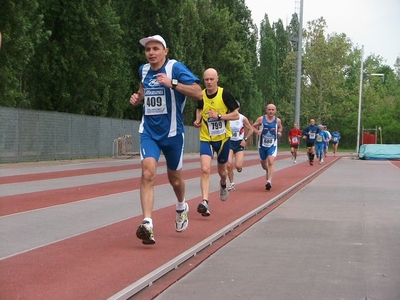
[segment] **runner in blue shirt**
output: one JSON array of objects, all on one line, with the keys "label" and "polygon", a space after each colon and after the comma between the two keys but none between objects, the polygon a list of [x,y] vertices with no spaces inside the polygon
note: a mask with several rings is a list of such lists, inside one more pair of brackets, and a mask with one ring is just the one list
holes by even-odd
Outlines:
[{"label": "runner in blue shirt", "polygon": [[313,165],[313,162],[315,154],[315,150],[316,136],[319,131],[318,127],[315,125],[315,121],[314,119],[310,119],[310,124],[303,131],[303,139],[306,139],[307,153],[310,165]]},{"label": "runner in blue shirt", "polygon": [[339,143],[341,136],[341,135],[337,128],[333,133],[331,133],[332,137],[333,151],[335,157],[336,155],[336,154]]},{"label": "runner in blue shirt", "polygon": [[316,154],[319,159],[319,164],[321,164],[324,162],[323,158],[324,152],[326,145],[327,140],[328,142],[329,137],[326,131],[323,128],[325,127],[322,125],[318,125],[319,132],[317,133],[316,138]]},{"label": "runner in blue shirt", "polygon": [[130,104],[135,105],[143,104],[143,117],[139,128],[140,136],[140,151],[142,170],[140,193],[142,209],[144,218],[137,230],[136,235],[145,244],[155,244],[153,228],[152,212],[154,204],[154,186],[158,162],[161,152],[165,155],[167,166],[167,173],[169,181],[173,188],[177,199],[175,227],[177,232],[184,231],[188,225],[188,215],[189,207],[185,200],[185,183],[182,177],[182,173],[184,138],[183,112],[187,97],[198,100],[202,100],[202,90],[199,84],[200,80],[190,72],[183,63],[167,58],[169,50],[164,39],[159,34],[139,40],[145,48],[145,54],[148,62],[139,68],[140,83],[139,90],[130,97]]},{"label": "runner in blue shirt", "polygon": [[266,108],[266,114],[259,117],[257,119],[252,125],[256,131],[260,135],[259,144],[259,152],[260,160],[262,168],[266,171],[266,176],[267,182],[265,186],[266,191],[272,189],[272,181],[274,170],[274,160],[277,155],[278,145],[278,138],[282,136],[282,131],[283,129],[280,118],[276,117],[276,106],[273,104],[268,104]]}]

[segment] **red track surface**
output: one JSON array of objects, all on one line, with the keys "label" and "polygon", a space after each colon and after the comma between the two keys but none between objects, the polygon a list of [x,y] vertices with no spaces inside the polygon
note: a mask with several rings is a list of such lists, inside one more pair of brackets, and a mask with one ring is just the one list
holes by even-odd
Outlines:
[{"label": "red track surface", "polygon": [[[106,299],[159,267],[240,217],[258,207],[322,167],[317,164],[310,166],[306,162],[275,172],[273,190],[264,191],[265,178],[261,177],[240,184],[238,189],[230,194],[228,201],[224,202],[217,200],[219,196],[217,192],[210,195],[210,206],[212,215],[206,219],[196,212],[197,204],[201,201],[201,197],[187,200],[190,206],[190,224],[186,232],[178,233],[174,230],[175,211],[172,206],[155,211],[153,217],[156,222],[155,233],[157,244],[150,246],[141,244],[134,234],[142,219],[141,215],[133,218],[8,258],[0,261],[0,284],[1,292],[0,299]],[[128,180],[124,180],[65,189],[61,189],[4,197],[0,200],[1,216],[13,213],[105,195],[113,194],[139,188],[140,177]],[[100,168],[39,174],[33,177],[13,176],[3,177],[1,183],[55,178],[120,170],[124,167]],[[183,171],[186,179],[199,176],[199,168]],[[157,184],[167,183],[166,174],[157,177]],[[192,261],[191,269],[205,256],[197,255]],[[245,162],[247,166],[259,164],[258,159]],[[160,289],[172,283],[160,280],[163,284]],[[242,228],[232,232],[231,238],[240,232]],[[325,159],[327,163],[335,159],[331,156]],[[211,171],[216,173],[216,167]],[[191,267],[185,267],[186,272]],[[170,280],[177,280],[172,276]],[[286,158],[281,155],[279,159]],[[145,297],[151,297],[144,293]]]}]

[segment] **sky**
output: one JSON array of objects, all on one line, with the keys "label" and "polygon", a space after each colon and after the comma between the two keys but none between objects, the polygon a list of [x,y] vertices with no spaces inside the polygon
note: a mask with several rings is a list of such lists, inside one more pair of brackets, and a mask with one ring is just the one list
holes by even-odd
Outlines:
[{"label": "sky", "polygon": [[[353,44],[359,48],[364,47],[364,59],[369,55],[373,54],[381,56],[384,60],[384,64],[388,65],[393,68],[397,57],[400,56],[400,0],[337,0],[333,1],[323,0],[303,0],[303,29],[306,28],[307,22],[323,17],[327,25],[326,34],[339,33],[344,33],[351,40]],[[271,25],[281,19],[285,26],[290,22],[292,15],[295,11],[300,12],[300,0],[245,0],[246,6],[251,10],[253,22],[259,27],[264,15],[267,14]]]}]

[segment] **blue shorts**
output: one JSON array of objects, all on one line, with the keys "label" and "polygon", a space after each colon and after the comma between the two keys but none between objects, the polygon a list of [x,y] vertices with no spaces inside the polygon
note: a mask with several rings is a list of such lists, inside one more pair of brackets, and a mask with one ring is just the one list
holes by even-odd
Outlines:
[{"label": "blue shorts", "polygon": [[262,161],[265,160],[270,156],[276,157],[277,153],[277,146],[272,146],[270,147],[260,147],[259,150],[259,154],[260,158]]},{"label": "blue shorts", "polygon": [[168,169],[173,170],[180,170],[183,165],[184,135],[184,133],[168,138],[161,140],[155,140],[145,131],[140,134],[140,152],[141,160],[150,157],[154,158],[158,162],[162,151],[165,157]]},{"label": "blue shorts", "polygon": [[213,142],[200,141],[200,155],[208,155],[212,157],[215,151],[217,154],[217,160],[219,164],[224,164],[228,162],[230,147],[230,138],[228,138],[221,141]]},{"label": "blue shorts", "polygon": [[242,146],[241,145],[242,140],[234,141],[230,140],[230,149],[236,154],[237,152],[244,151],[244,147]]}]

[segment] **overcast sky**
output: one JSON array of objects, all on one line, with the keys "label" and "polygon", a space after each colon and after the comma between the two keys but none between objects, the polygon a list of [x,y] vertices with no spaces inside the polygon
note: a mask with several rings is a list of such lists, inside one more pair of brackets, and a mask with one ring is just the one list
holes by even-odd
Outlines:
[{"label": "overcast sky", "polygon": [[[327,26],[327,33],[345,33],[355,46],[360,48],[364,44],[364,59],[371,54],[379,55],[385,59],[384,63],[392,67],[392,69],[397,57],[400,56],[400,0],[337,0],[333,1],[325,0],[303,0],[303,28],[305,28],[308,21],[315,20],[322,17],[326,20]],[[252,12],[252,18],[258,28],[266,13],[271,24],[281,19],[285,27],[289,22],[293,13],[300,8],[300,0],[245,0],[245,3]]]}]

